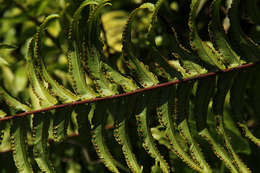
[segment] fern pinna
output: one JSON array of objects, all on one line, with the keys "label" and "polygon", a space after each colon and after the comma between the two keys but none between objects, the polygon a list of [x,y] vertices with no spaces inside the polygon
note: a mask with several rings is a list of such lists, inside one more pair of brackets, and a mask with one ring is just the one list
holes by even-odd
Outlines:
[{"label": "fern pinna", "polygon": [[[240,11],[250,21],[250,25],[259,26],[258,0],[249,1],[231,0],[197,0],[174,2],[159,0],[155,3],[150,2],[142,3],[129,14],[122,31],[122,47],[121,52],[113,53],[107,41],[108,30],[104,29],[102,17],[108,8],[113,8],[113,3],[108,0],[75,0],[67,3],[59,14],[48,15],[39,26],[28,42],[25,58],[28,84],[20,92],[23,96],[7,85],[6,74],[9,69],[6,61],[1,57],[1,76],[0,98],[1,102],[0,119],[0,149],[7,147],[6,151],[11,150],[15,166],[19,172],[27,173],[36,172],[64,172],[66,167],[78,165],[81,172],[97,170],[101,172],[174,172],[199,172],[204,173],[223,172],[242,173],[257,172],[257,165],[250,164],[250,152],[259,152],[260,141],[258,128],[250,122],[258,122],[260,97],[259,93],[260,83],[258,79],[260,47],[257,32],[248,34],[241,23]],[[49,60],[46,43],[48,38],[57,39],[50,36],[48,29],[55,21],[62,29],[58,37],[61,45],[57,46],[61,54],[66,56],[66,64],[69,68],[59,75],[66,79],[62,80],[54,74],[54,69],[47,68]],[[84,150],[85,162],[72,155],[66,162],[63,153],[55,154],[54,150],[59,148],[66,153],[70,151],[66,147],[68,143],[75,144]],[[1,43],[0,49],[18,50],[17,46]],[[178,7],[183,10],[182,17],[178,19]],[[180,26],[176,24],[179,20],[187,25]],[[17,1],[15,5],[26,11]],[[6,171],[5,166],[0,165],[0,170]],[[111,18],[116,17],[119,13],[114,12]],[[177,20],[168,16],[174,17],[174,12]],[[74,160],[81,162],[76,164]],[[185,32],[181,33],[182,28]]]}]

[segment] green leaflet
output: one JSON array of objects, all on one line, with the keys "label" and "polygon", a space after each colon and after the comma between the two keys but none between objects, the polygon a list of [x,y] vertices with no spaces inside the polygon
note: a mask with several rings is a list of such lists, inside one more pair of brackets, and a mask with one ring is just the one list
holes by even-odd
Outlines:
[{"label": "green leaflet", "polygon": [[148,87],[156,84],[159,82],[154,74],[150,72],[147,68],[136,56],[132,51],[134,47],[132,42],[131,39],[131,33],[132,29],[131,28],[134,17],[139,10],[147,9],[151,11],[155,10],[154,9],[154,5],[150,3],[145,3],[130,13],[128,20],[123,33],[123,54],[125,58],[126,64],[130,70],[134,72],[137,77],[139,83],[144,87]]},{"label": "green leaflet", "polygon": [[232,113],[231,115],[234,120],[237,124],[242,130],[243,131],[245,136],[257,145],[260,146],[260,140],[254,136],[252,132],[249,130],[245,121],[244,112],[245,103],[244,98],[245,93],[246,95],[247,84],[249,80],[249,71],[243,71],[239,73],[238,74],[234,80],[233,86],[232,87],[230,91],[230,103],[232,111]]},{"label": "green leaflet", "polygon": [[78,98],[78,97],[72,93],[67,89],[62,86],[50,76],[45,66],[42,55],[41,54],[41,45],[43,32],[47,25],[52,21],[59,18],[59,15],[54,14],[47,17],[46,17],[44,21],[40,26],[37,31],[34,38],[35,42],[34,51],[34,58],[36,59],[37,65],[40,69],[40,74],[41,76],[51,87],[52,92],[60,98],[62,102],[71,102],[79,99]]},{"label": "green leaflet", "polygon": [[211,98],[213,94],[215,86],[215,82],[216,78],[212,77],[213,78],[203,79],[199,81],[196,93],[195,101],[195,107],[196,113],[195,115],[197,127],[200,136],[201,136],[211,144],[213,150],[217,157],[224,162],[227,168],[229,168],[232,173],[235,173],[239,171],[237,171],[235,166],[230,158],[228,154],[222,146],[217,143],[211,135],[207,127],[208,106]]},{"label": "green leaflet", "polygon": [[176,107],[175,114],[176,124],[178,125],[188,117],[189,113],[189,99],[193,85],[195,83],[189,82],[185,83],[181,83],[183,84],[177,86],[176,103]]},{"label": "green leaflet", "polygon": [[29,128],[29,123],[28,118],[21,118],[23,119],[18,118],[14,121],[12,122],[11,131],[10,129],[11,148],[12,148],[14,161],[17,168],[20,173],[32,173],[33,171],[31,164],[29,160],[30,157],[28,152],[27,145],[27,132]]},{"label": "green leaflet", "polygon": [[147,9],[151,12],[153,12],[155,8],[154,4],[150,3],[144,3],[133,11],[131,13],[129,16],[127,23],[125,27],[125,29],[123,33],[123,48],[124,50],[127,54],[131,52],[132,45],[131,38],[131,28],[133,21],[133,19],[136,14],[139,10]]},{"label": "green leaflet", "polygon": [[3,65],[8,65],[8,62],[4,59],[1,57],[0,58],[0,65],[5,64]]},{"label": "green leaflet", "polygon": [[233,0],[231,8],[229,10],[230,25],[231,24],[229,31],[231,43],[233,47],[241,56],[241,58],[248,62],[254,62],[258,60],[259,60],[260,48],[260,46],[258,45],[244,33],[240,25],[239,18],[239,6],[240,0]]},{"label": "green leaflet", "polygon": [[[112,90],[112,94],[113,93],[118,91],[113,91],[117,87],[113,88],[115,86],[110,84],[112,83],[108,82],[110,81],[119,85],[120,85],[125,92],[136,90],[138,87],[133,80],[129,78],[124,76],[119,72],[113,68],[109,62],[105,60],[102,48],[102,44],[101,44],[99,39],[95,39],[100,37],[100,29],[98,29],[101,21],[100,20],[99,14],[101,9],[106,5],[110,5],[110,3],[105,3],[108,1],[105,1],[97,7],[96,8],[92,13],[88,20],[88,23],[89,33],[87,37],[88,41],[86,46],[83,47],[83,49],[86,49],[86,52],[84,55],[88,53],[87,49],[94,49],[90,47],[92,46],[90,45],[94,45],[97,47],[97,51],[98,57],[90,57],[94,55],[87,54],[85,58],[87,62],[86,70],[90,73],[91,77],[96,78],[98,79],[96,83],[97,85],[97,89],[102,88],[107,88],[108,90]],[[111,94],[111,92],[109,93],[103,95],[107,95]],[[101,82],[101,86],[97,84]],[[106,80],[107,77],[109,81]],[[102,90],[99,92],[102,93]],[[108,86],[110,85],[111,87]]]},{"label": "green leaflet", "polygon": [[[1,146],[3,138],[4,138],[4,135],[6,127],[6,123],[2,122],[0,124],[0,146]],[[4,111],[0,109],[0,116],[1,118],[6,116],[6,112],[4,112]]]},{"label": "green leaflet", "polygon": [[249,139],[259,147],[260,147],[260,139],[254,136],[252,132],[250,131],[245,123],[239,123],[238,121],[238,126],[242,129],[245,136],[246,137]]},{"label": "green leaflet", "polygon": [[[41,171],[50,173],[55,171],[48,154],[48,138],[49,134],[50,118],[53,114],[50,112],[47,112],[43,113],[37,113],[33,115],[32,124],[32,132],[33,148],[33,152],[34,158],[37,164]],[[32,86],[30,89],[33,108],[35,108],[39,109],[44,107],[44,106],[35,93],[34,93]]]},{"label": "green leaflet", "polygon": [[61,85],[55,80],[50,76],[43,63],[43,61],[41,61],[42,71],[44,80],[52,87],[51,90],[52,93],[54,93],[54,95],[58,96],[60,100],[64,103],[70,102],[78,100],[79,97],[74,94],[69,90],[65,88]]},{"label": "green leaflet", "polygon": [[[96,147],[93,147],[92,136],[93,134],[91,130],[89,119],[89,117],[93,117],[95,110],[95,104],[83,104],[81,105],[77,105],[74,110],[77,115],[77,121],[79,138],[77,139],[78,145],[82,145],[82,147],[86,147],[86,153],[89,153],[90,155],[86,157],[86,165],[91,165],[95,166],[97,164],[101,166],[101,160],[104,164],[104,160],[103,159],[93,160],[93,158],[95,155],[95,150],[92,149]],[[88,168],[89,172],[93,168],[90,168],[90,170]],[[85,153],[81,153],[84,155],[85,155]]]},{"label": "green leaflet", "polygon": [[53,14],[48,16],[47,16],[37,30],[37,31],[34,37],[35,42],[34,49],[34,58],[37,60],[39,67],[40,65],[41,52],[40,51],[42,42],[41,39],[44,29],[46,28],[48,24],[54,20],[59,18],[59,15],[55,14]]},{"label": "green leaflet", "polygon": [[4,43],[0,43],[0,49],[15,49],[18,48],[14,45]]},{"label": "green leaflet", "polygon": [[57,101],[55,97],[51,95],[47,89],[45,87],[42,80],[40,78],[38,69],[35,66],[33,55],[34,43],[34,39],[32,39],[29,43],[27,57],[26,56],[27,63],[28,77],[31,84],[32,90],[34,95],[36,96],[40,106],[43,107],[45,107],[53,105],[57,103]]},{"label": "green leaflet", "polygon": [[212,15],[212,19],[209,25],[209,34],[211,38],[212,41],[217,48],[218,51],[223,55],[223,59],[228,66],[229,67],[234,67],[240,65],[240,58],[233,49],[232,49],[227,37],[227,36],[224,32],[224,30],[220,20],[220,7],[222,0],[214,0],[211,4]]},{"label": "green leaflet", "polygon": [[102,70],[102,63],[100,59],[101,57],[100,51],[94,46],[91,45],[89,49],[87,49],[87,57],[88,55],[87,64],[88,68],[92,78],[94,81],[97,91],[103,96],[108,96],[113,95],[118,93],[117,88],[118,87],[108,81],[104,74],[101,70]]},{"label": "green leaflet", "polygon": [[0,145],[1,145],[4,137],[6,126],[6,124],[5,123],[1,123],[0,128]]},{"label": "green leaflet", "polygon": [[251,173],[251,170],[246,166],[235,152],[232,146],[230,141],[230,137],[225,133],[225,129],[224,125],[223,118],[222,116],[216,116],[217,122],[218,122],[217,131],[219,134],[223,136],[225,143],[225,145],[233,159],[233,161],[239,171],[239,172],[244,173]]},{"label": "green leaflet", "polygon": [[112,172],[119,173],[118,167],[119,168],[125,171],[129,172],[128,169],[115,160],[109,151],[108,147],[105,140],[104,127],[106,122],[107,116],[107,107],[106,103],[99,103],[95,105],[93,104],[91,105],[91,109],[89,115],[88,115],[91,127],[92,138],[92,142],[95,149],[98,155],[102,160],[107,168]]},{"label": "green leaflet", "polygon": [[73,19],[71,24],[70,27],[68,39],[69,43],[68,59],[69,65],[69,72],[73,81],[73,88],[75,92],[81,96],[81,98],[86,99],[94,98],[94,97],[98,96],[94,91],[89,85],[87,85],[85,77],[85,73],[84,73],[81,61],[82,51],[79,47],[83,44],[82,39],[82,31],[79,30],[79,19],[81,15],[80,15],[83,9],[88,6],[92,5],[96,5],[98,4],[96,1],[92,0],[85,0],[76,11],[73,16]]},{"label": "green leaflet", "polygon": [[[95,106],[89,105],[80,105],[76,107],[75,107],[74,111],[77,113],[77,117],[78,127],[79,134],[85,134],[86,136],[86,132],[88,134],[90,130],[88,121],[88,117],[94,116],[93,115],[95,108]],[[92,115],[89,115],[90,114]]]},{"label": "green leaflet", "polygon": [[[11,148],[13,152],[13,156],[15,163],[16,166],[21,173],[29,173],[33,172],[33,170],[31,164],[29,160],[29,157],[27,145],[27,132],[29,129],[29,119],[26,117],[22,119],[18,118],[14,121],[12,121],[12,124],[10,132],[11,146]],[[28,106],[23,104],[14,98],[9,95],[1,86],[0,88],[0,97],[2,97],[4,101],[17,111],[29,111],[31,110]],[[2,127],[5,127],[5,123],[4,126]]]},{"label": "green leaflet", "polygon": [[140,103],[138,106],[137,112],[136,113],[136,117],[138,128],[138,132],[139,136],[141,136],[143,140],[143,146],[149,155],[155,159],[155,161],[160,163],[160,167],[163,172],[166,173],[170,172],[170,169],[174,170],[173,169],[172,167],[170,168],[170,167],[156,146],[154,139],[152,136],[151,130],[149,126],[150,126],[149,121],[150,123],[150,116],[149,116],[151,112],[153,107],[155,106],[153,102],[155,98],[152,97],[156,95],[152,95],[152,93],[147,94],[138,96],[140,97],[137,98],[140,99]]},{"label": "green leaflet", "polygon": [[[48,113],[42,113],[34,114],[33,119],[32,135],[33,137],[33,148],[34,158],[38,165],[40,169],[44,172],[49,172],[47,173],[55,172],[54,168],[51,162],[49,157],[47,148],[48,136],[48,131],[50,124],[50,118],[51,112],[46,112]],[[44,83],[40,78],[40,71],[35,66],[36,63],[34,57],[33,51],[35,47],[38,47],[35,45],[35,41],[36,40],[32,39],[29,44],[28,52],[27,57],[28,74],[31,85],[33,95],[31,97],[34,109],[37,109],[46,107],[51,106],[57,103],[57,101],[55,97],[51,95],[49,91],[45,88]]]},{"label": "green leaflet", "polygon": [[[246,92],[247,86],[247,84],[249,80],[249,74],[251,73],[255,75],[259,74],[255,72],[259,69],[255,69],[256,71],[253,70],[252,72],[248,71],[248,70],[240,72],[235,79],[232,87],[230,92],[231,96],[230,99],[230,103],[232,111],[232,118],[236,121],[238,126],[242,129],[244,135],[254,143],[258,146],[260,147],[260,139],[255,136],[254,135],[248,128],[247,125],[246,118],[244,115],[244,111],[245,105],[244,96]],[[251,84],[255,90],[258,88],[260,83],[257,80],[256,82]],[[258,98],[260,96],[255,96],[254,100],[253,101],[255,105],[253,106],[258,107]],[[256,113],[257,115],[257,110]]]},{"label": "green leaflet", "polygon": [[155,22],[156,24],[157,16],[158,12],[161,6],[164,1],[165,0],[157,0],[156,4],[154,6],[153,14],[152,15],[151,22],[149,23],[151,23],[149,27],[149,30],[151,30],[154,24]]},{"label": "green leaflet", "polygon": [[33,152],[34,158],[38,165],[41,170],[42,171],[48,173],[53,173],[56,171],[55,170],[50,160],[50,157],[48,151],[48,138],[49,134],[48,133],[50,124],[50,120],[51,112],[46,112],[48,113],[42,113],[34,114],[33,121],[32,133],[33,141]]},{"label": "green leaflet", "polygon": [[103,70],[101,71],[104,71],[105,75],[108,79],[121,86],[124,91],[127,92],[133,91],[137,89],[138,87],[132,79],[129,79],[129,78],[122,75],[111,67],[110,65],[105,62],[103,62],[102,64]]},{"label": "green leaflet", "polygon": [[141,173],[143,170],[143,166],[139,164],[133,151],[133,150],[130,138],[128,134],[129,133],[129,128],[131,128],[128,124],[128,120],[130,115],[131,116],[133,112],[134,104],[136,100],[136,99],[133,95],[133,97],[122,99],[124,100],[115,100],[111,107],[110,106],[110,111],[113,117],[114,117],[115,125],[114,135],[117,141],[121,146],[122,144],[122,150],[125,157],[125,159],[129,168],[130,168],[132,172],[137,173]]},{"label": "green leaflet", "polygon": [[1,118],[6,116],[6,112],[4,112],[4,111],[0,109],[0,116]]},{"label": "green leaflet", "polygon": [[107,5],[111,5],[111,3],[109,3],[109,0],[102,0],[96,5],[93,10],[90,10],[90,12],[89,17],[87,21],[87,26],[88,32],[86,34],[87,41],[90,41],[87,43],[98,43],[99,41],[99,39],[96,39],[100,37],[100,30],[99,26],[101,21],[99,20],[101,20],[99,16],[100,16],[101,9]]},{"label": "green leaflet", "polygon": [[174,28],[172,27],[171,31],[173,32],[170,35],[170,48],[169,48],[173,56],[178,59],[181,63],[183,67],[187,72],[183,74],[186,77],[188,77],[186,73],[188,73],[190,77],[195,75],[200,74],[207,72],[207,70],[203,67],[200,64],[197,57],[191,52],[188,50],[179,42],[177,34]]},{"label": "green leaflet", "polygon": [[73,83],[73,88],[76,93],[82,96],[81,97],[81,98],[86,99],[88,99],[96,97],[97,95],[91,87],[87,85],[85,79],[85,75],[82,68],[80,61],[79,52],[79,50],[77,50],[77,45],[74,41],[71,46],[71,48],[68,53],[69,69],[70,73]]},{"label": "green leaflet", "polygon": [[[11,140],[12,147],[15,164],[20,172],[28,172],[32,171],[31,165],[27,157],[29,157],[27,151],[26,137],[26,133],[28,130],[28,120],[26,117],[23,121],[23,119],[19,120],[13,122],[12,127],[10,132]],[[23,104],[14,98],[9,95],[1,86],[0,89],[0,98],[4,100],[5,103],[9,105],[16,111],[29,111],[31,110],[28,106]],[[1,145],[5,130],[6,130],[6,125],[8,125],[4,122],[1,122],[0,129],[0,145]],[[1,110],[2,114],[1,117],[6,115],[6,113]]]},{"label": "green leaflet", "polygon": [[260,95],[258,94],[253,94],[259,89],[260,85],[260,80],[253,80],[255,79],[253,78],[258,79],[260,72],[259,74],[260,70],[260,66],[256,66],[256,68],[254,68],[250,74],[250,76],[254,77],[250,80],[251,89],[252,88],[250,92],[250,97],[252,100],[253,109],[255,110],[256,115],[259,115],[260,113],[260,105],[259,107],[260,99]]},{"label": "green leaflet", "polygon": [[105,75],[102,71],[102,62],[104,58],[104,56],[102,52],[102,45],[99,39],[100,35],[100,29],[98,29],[100,24],[100,16],[99,18],[100,11],[104,6],[109,5],[111,5],[106,1],[102,1],[101,3],[97,5],[94,9],[90,11],[90,14],[87,23],[87,31],[85,35],[86,39],[86,43],[83,44],[83,48],[85,57],[87,71],[88,71],[93,81],[96,86],[97,91],[101,94],[99,95],[106,96],[113,95],[117,93],[117,86],[113,84],[108,80],[107,79]]},{"label": "green leaflet", "polygon": [[193,50],[197,53],[201,60],[205,62],[209,67],[210,69],[214,69],[219,68],[217,69],[223,70],[226,68],[223,63],[222,61],[223,61],[221,56],[218,51],[216,51],[214,47],[208,42],[202,41],[198,33],[196,23],[196,17],[198,13],[200,2],[202,0],[192,0],[190,7],[191,9],[188,23],[190,30],[190,44]]},{"label": "green leaflet", "polygon": [[[42,59],[40,66],[44,68],[39,69],[43,71],[38,71],[35,67],[37,63],[36,60],[40,61],[38,55],[39,57],[38,51],[39,45],[37,45],[40,40],[39,34],[40,34],[40,30],[38,35],[36,34],[35,40],[38,40],[34,42],[34,38],[29,44],[29,48],[28,53],[27,60],[29,71],[29,79],[31,83],[33,93],[36,97],[31,99],[39,103],[35,105],[34,104],[34,108],[41,108],[52,105],[57,103],[56,98],[51,95],[49,91],[45,87],[43,81],[39,78],[42,73],[44,77],[49,77],[47,81],[55,82],[50,77],[45,69]],[[45,172],[56,172],[50,160],[48,153],[47,145],[48,139],[48,131],[50,123],[49,114],[52,114],[47,112],[47,118],[40,114],[35,114],[33,118],[33,149],[34,157],[40,169]],[[54,117],[54,140],[60,141],[63,136],[56,137],[55,133],[60,135],[66,133],[66,124],[64,124],[68,119],[62,119],[60,123],[59,119],[60,115],[55,115],[59,117]],[[35,54],[32,53],[33,47],[35,51]],[[50,18],[45,19],[48,21],[47,19],[52,19]],[[39,27],[42,29],[44,28]]]},{"label": "green leaflet", "polygon": [[207,128],[207,123],[208,109],[210,101],[214,91],[216,81],[216,77],[210,77],[212,78],[203,79],[198,81],[198,84],[196,92],[195,101],[195,105],[194,109],[196,122],[198,132],[202,131],[203,129]]},{"label": "green leaflet", "polygon": [[208,172],[206,173],[212,172],[212,171],[209,165],[205,159],[200,147],[199,146],[199,145],[192,136],[187,122],[188,121],[186,118],[185,120],[181,122],[178,126],[179,130],[181,134],[188,144],[191,155],[194,161],[200,166],[203,171],[201,172]]},{"label": "green leaflet", "polygon": [[208,141],[209,145],[210,143],[212,147],[212,149],[217,157],[224,162],[226,167],[232,172],[230,173],[239,173],[239,172],[236,168],[228,154],[222,146],[216,142],[214,138],[211,135],[208,129],[206,128],[199,132],[199,135],[203,137],[204,139]]},{"label": "green leaflet", "polygon": [[225,101],[226,96],[228,92],[232,86],[234,77],[237,75],[237,72],[229,72],[231,73],[223,74],[222,74],[218,76],[217,85],[217,92],[215,94],[213,101],[213,113],[216,115],[223,115],[223,113]]},{"label": "green leaflet", "polygon": [[111,154],[108,149],[106,143],[105,145],[103,134],[104,136],[103,127],[100,125],[93,130],[92,131],[92,142],[97,153],[99,157],[100,158],[101,158],[106,167],[112,172],[119,173],[119,171],[116,166],[115,160],[113,159]]},{"label": "green leaflet", "polygon": [[158,166],[158,162],[156,162],[151,168],[151,173],[162,173],[162,172],[159,165]]},{"label": "green leaflet", "polygon": [[64,140],[67,136],[67,131],[69,124],[69,120],[72,113],[72,111],[69,107],[68,109],[58,110],[56,110],[55,114],[56,115],[51,117],[53,121],[53,125],[52,130],[55,143],[56,142],[60,142]]},{"label": "green leaflet", "polygon": [[[169,49],[171,53],[176,59],[180,61],[182,69],[177,68],[182,74],[184,77],[184,78],[208,72],[207,71],[204,67],[203,68],[199,60],[195,54],[191,52],[187,49],[179,42],[177,34],[173,26],[170,27],[166,32],[170,33],[169,34]],[[168,23],[166,21],[162,21],[166,24]]]},{"label": "green leaflet", "polygon": [[225,145],[233,159],[234,163],[239,171],[240,172],[251,172],[247,166],[243,163],[239,157],[235,152],[231,144],[230,137],[226,134],[223,119],[223,113],[225,100],[227,93],[230,89],[232,85],[234,76],[237,74],[233,72],[230,72],[230,73],[222,75],[219,76],[217,83],[217,90],[216,94],[214,98],[213,105],[213,111],[216,116],[217,124],[217,132],[223,137]]},{"label": "green leaflet", "polygon": [[[4,66],[8,66],[9,64],[4,58],[0,56],[0,62],[1,70],[6,71],[3,69],[8,69],[8,70],[10,69]],[[16,49],[17,47],[16,46],[4,43],[0,43],[0,50],[3,49]],[[9,83],[7,81],[7,87]]]},{"label": "green leaflet", "polygon": [[178,85],[177,89],[176,108],[176,120],[178,128],[180,132],[180,133],[185,140],[189,147],[190,152],[193,159],[200,167],[204,172],[211,172],[211,171],[210,167],[206,161],[202,152],[198,144],[193,138],[191,135],[190,129],[188,125],[189,105],[189,99],[193,85],[193,83],[183,83],[182,85]]},{"label": "green leaflet", "polygon": [[174,65],[170,64],[168,60],[160,54],[160,53],[154,46],[152,49],[154,56],[155,61],[159,64],[160,67],[159,68],[161,71],[162,75],[170,81],[178,79],[181,79],[187,76],[187,75],[188,74],[179,72],[180,71],[183,69],[177,69],[179,68]]},{"label": "green leaflet", "polygon": [[16,110],[26,111],[30,111],[31,109],[31,108],[24,104],[23,104],[11,96],[0,86],[0,97],[2,97],[5,102]]},{"label": "green leaflet", "polygon": [[90,130],[91,132],[90,125],[90,124],[88,120],[88,116],[93,116],[93,114],[95,109],[96,108],[90,105],[78,105],[80,106],[76,106],[74,110],[77,114],[78,131],[80,138],[80,139],[84,145],[91,145],[91,137]]},{"label": "green leaflet", "polygon": [[160,54],[159,50],[156,48],[154,34],[154,26],[157,20],[157,14],[164,0],[158,0],[156,4],[155,5],[151,19],[148,31],[149,33],[149,38],[151,46],[151,50],[152,50],[155,63],[157,63],[159,67],[158,69],[160,72],[161,76],[169,80],[169,81],[174,80],[177,78],[180,79],[182,79],[182,75],[174,65],[170,64],[168,60]]},{"label": "green leaflet", "polygon": [[176,106],[175,104],[176,90],[175,86],[171,86],[173,87],[168,87],[162,90],[164,91],[159,93],[161,94],[157,109],[157,113],[160,124],[164,126],[166,129],[166,135],[168,139],[171,146],[171,150],[181,159],[190,166],[190,167],[199,172],[203,172],[202,168],[195,162],[191,159],[189,155],[185,152],[183,148],[176,139],[176,133],[174,122],[174,110]]}]

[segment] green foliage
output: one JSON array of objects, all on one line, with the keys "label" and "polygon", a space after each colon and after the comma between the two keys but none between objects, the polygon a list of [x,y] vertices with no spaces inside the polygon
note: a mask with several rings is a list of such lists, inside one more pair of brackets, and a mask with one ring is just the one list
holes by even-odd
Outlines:
[{"label": "green foliage", "polygon": [[260,51],[259,42],[260,38],[258,1],[222,0],[203,0],[177,1],[163,0],[144,2],[133,0],[122,1],[118,0],[58,0],[54,1],[44,0],[0,0],[0,121],[0,172],[12,172],[16,170],[21,173],[42,172],[132,172],[136,173],[147,172],[160,173],[178,172],[223,173],[227,172],[238,173],[259,172],[260,150],[260,134],[259,127],[260,101],[259,59]]}]

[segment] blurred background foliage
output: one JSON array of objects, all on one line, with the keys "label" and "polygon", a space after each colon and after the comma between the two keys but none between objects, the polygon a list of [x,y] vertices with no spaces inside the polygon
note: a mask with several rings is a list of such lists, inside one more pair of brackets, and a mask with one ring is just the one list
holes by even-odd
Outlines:
[{"label": "blurred background foliage", "polygon": [[[0,43],[6,43],[17,46],[15,49],[1,49],[0,56],[0,78],[1,85],[5,87],[11,95],[30,104],[25,58],[26,54],[28,41],[35,33],[37,28],[48,14],[59,14],[61,17],[61,22],[55,21],[47,28],[42,51],[48,70],[54,78],[68,88],[71,88],[71,80],[68,74],[67,60],[66,56],[67,46],[66,39],[68,31],[68,24],[72,19],[72,15],[82,0],[0,0]],[[51,157],[58,172],[76,173],[85,172],[108,172],[97,156],[91,145],[90,136],[85,136],[84,139],[77,137],[77,125],[72,117],[70,128],[71,137],[64,142],[58,144],[50,141]],[[104,44],[104,52],[107,58],[116,63],[119,70],[123,73],[127,73],[121,62],[121,41],[123,29],[128,17],[128,14],[146,0],[112,0],[112,6],[106,7],[102,14],[102,37]],[[155,41],[161,52],[167,56],[171,56],[168,50],[167,28],[165,26],[174,26],[181,42],[185,47],[189,48],[188,40],[189,35],[187,22],[188,18],[190,0],[165,0],[161,10],[160,14],[163,19],[164,24],[157,23]],[[240,154],[242,158],[252,170],[260,170],[260,151],[252,144],[247,142],[242,136],[232,121],[229,121],[230,108],[227,106],[225,110],[225,121],[229,134],[232,138],[236,152]],[[145,62],[149,64],[149,42],[147,38],[147,30],[146,26],[149,16],[143,9],[137,16],[134,25],[133,42],[137,47],[147,51],[140,52]],[[168,151],[169,144],[164,133],[156,123],[152,130],[154,138],[160,143],[160,150],[164,153],[168,153],[168,158],[175,167],[176,172],[186,172],[188,173],[195,172],[186,165],[173,153]],[[7,137],[0,147],[0,173],[6,173],[16,172]],[[151,159],[141,147],[142,143],[134,135],[136,153],[140,153],[137,156],[144,166],[144,170],[149,170],[156,173],[160,170],[157,165],[153,165]],[[241,13],[242,26],[245,32],[258,43],[260,43],[260,25],[253,25],[244,13],[247,9],[242,8]],[[209,5],[211,1],[208,1],[198,18],[198,25],[201,37],[205,40],[209,40],[207,28],[209,20]],[[223,163],[216,158],[213,152],[205,153],[213,168],[218,172],[227,172]],[[108,140],[115,157],[119,161],[124,160],[117,143],[113,140]],[[254,130],[257,126],[257,122],[254,118],[255,111],[248,107],[247,113],[252,116],[250,126],[256,135],[260,136],[259,130]],[[113,139],[113,122],[108,120],[107,129],[107,139]],[[202,146],[202,148],[209,148],[209,146],[195,134],[196,139]],[[208,123],[215,123],[212,115],[210,115],[211,119]],[[133,123],[132,131],[136,130],[134,119]],[[8,113],[13,114],[12,110],[4,110]],[[4,109],[4,102],[1,102],[1,109]],[[195,129],[195,121],[191,120],[191,126],[193,123]],[[228,28],[228,22],[224,25]],[[0,111],[0,117],[4,115]],[[153,0],[148,1],[155,3]]]}]

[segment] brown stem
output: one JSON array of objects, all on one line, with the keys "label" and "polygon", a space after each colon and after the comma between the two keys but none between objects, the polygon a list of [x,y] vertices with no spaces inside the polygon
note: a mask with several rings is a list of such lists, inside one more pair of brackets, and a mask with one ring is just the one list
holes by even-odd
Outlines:
[{"label": "brown stem", "polygon": [[237,70],[241,70],[247,68],[253,67],[259,64],[260,62],[259,60],[258,62],[247,64],[241,65],[234,68],[229,68],[222,71],[212,72],[207,73],[205,74],[201,74],[194,77],[188,78],[181,80],[177,80],[155,85],[147,88],[143,88],[130,92],[120,94],[111,96],[95,98],[87,100],[74,101],[74,102],[56,105],[41,109],[20,113],[10,116],[5,116],[7,117],[0,118],[0,122],[10,120],[15,118],[29,116],[29,115],[48,111],[56,109],[62,109],[60,108],[70,107],[83,104],[90,103],[118,98],[132,95],[156,89],[173,85],[180,83],[197,80],[203,78],[219,75],[229,72]]}]

